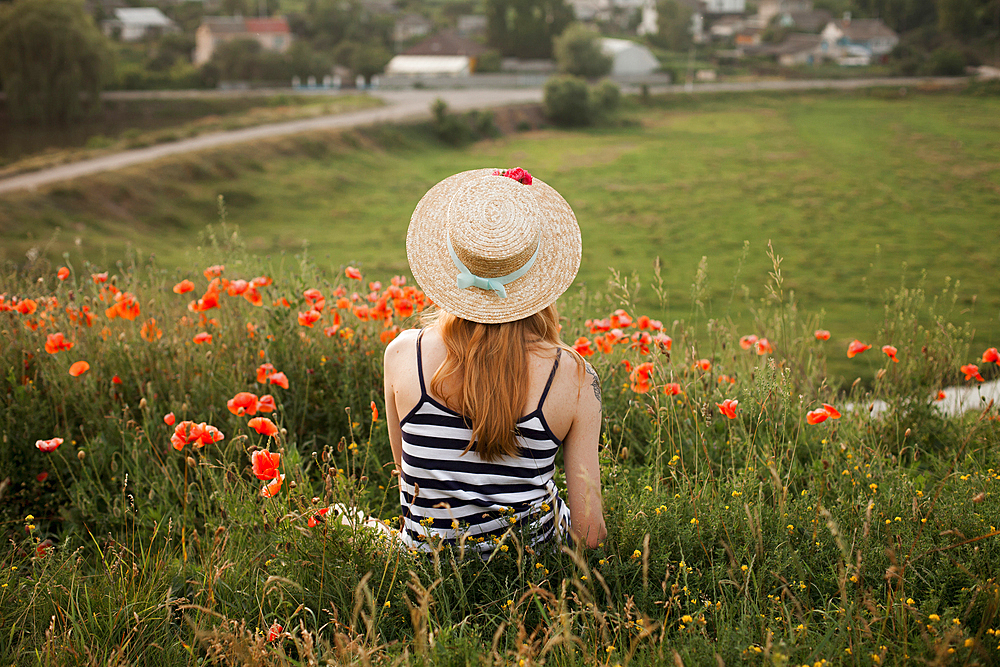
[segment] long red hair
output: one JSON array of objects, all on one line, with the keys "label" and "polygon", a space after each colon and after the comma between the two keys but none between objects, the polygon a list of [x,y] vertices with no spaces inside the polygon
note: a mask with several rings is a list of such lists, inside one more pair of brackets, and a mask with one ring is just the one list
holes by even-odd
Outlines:
[{"label": "long red hair", "polygon": [[446,358],[431,379],[431,392],[444,398],[444,383],[453,378],[459,378],[459,390],[447,399],[448,405],[471,421],[472,436],[469,446],[485,461],[492,461],[504,456],[515,456],[519,454],[516,425],[523,414],[527,399],[529,379],[528,358],[532,349],[539,344],[550,344],[566,350],[580,362],[581,357],[560,340],[557,310],[553,304],[538,313],[523,319],[501,324],[486,324],[469,321],[440,310],[431,316],[431,321],[439,328],[448,352]]}]

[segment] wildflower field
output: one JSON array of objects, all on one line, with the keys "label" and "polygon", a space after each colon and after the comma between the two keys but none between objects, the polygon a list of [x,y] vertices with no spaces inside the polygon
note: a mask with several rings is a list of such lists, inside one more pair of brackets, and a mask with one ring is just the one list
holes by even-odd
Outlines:
[{"label": "wildflower field", "polygon": [[[199,264],[173,271],[134,255],[113,265],[51,264],[43,258],[0,276],[2,521],[6,540],[0,577],[0,646],[4,664],[120,664],[775,665],[996,664],[1000,659],[1000,473],[1000,423],[992,403],[958,417],[943,416],[937,400],[943,388],[997,377],[997,341],[973,342],[950,289],[932,294],[915,285],[888,292],[878,335],[856,339],[853,331],[826,331],[820,316],[800,311],[787,292],[780,257],[770,252],[771,274],[756,276],[768,295],[740,317],[751,326],[706,317],[695,302],[689,319],[662,323],[635,310],[635,279],[612,278],[606,295],[571,291],[562,301],[563,338],[595,364],[604,386],[601,458],[608,537],[596,550],[531,550],[513,525],[487,563],[456,545],[418,556],[399,549],[375,529],[335,518],[338,503],[378,517],[394,528],[400,510],[382,404],[381,351],[400,329],[414,327],[431,303],[404,277],[364,275],[358,268],[320,269],[305,256],[278,274],[224,226],[209,236]],[[828,358],[875,366],[873,381],[832,387],[825,378]],[[643,289],[663,292],[655,272]],[[877,416],[867,408],[878,399],[889,407]]]}]

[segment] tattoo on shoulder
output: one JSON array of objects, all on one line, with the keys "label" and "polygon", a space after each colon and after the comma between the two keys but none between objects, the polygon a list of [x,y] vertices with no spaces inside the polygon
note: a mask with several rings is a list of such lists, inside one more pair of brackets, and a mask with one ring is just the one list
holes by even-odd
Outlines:
[{"label": "tattoo on shoulder", "polygon": [[592,386],[595,396],[599,403],[602,401],[602,394],[600,380],[594,368],[589,362],[585,361],[585,367],[587,374],[592,376]]}]

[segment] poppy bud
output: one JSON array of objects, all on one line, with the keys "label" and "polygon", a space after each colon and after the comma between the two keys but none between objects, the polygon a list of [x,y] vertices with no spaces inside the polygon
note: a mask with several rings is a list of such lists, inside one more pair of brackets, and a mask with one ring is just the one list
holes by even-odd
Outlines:
[{"label": "poppy bud", "polygon": [[191,457],[186,457],[186,462],[189,467],[194,468],[198,465],[197,464],[195,460]]},{"label": "poppy bud", "polygon": [[628,457],[628,448],[626,447],[622,447],[620,451],[620,459],[625,461]]},{"label": "poppy bud", "polygon": [[142,410],[146,409],[147,405],[147,401],[144,397],[140,400],[139,405],[139,409]]},{"label": "poppy bud", "polygon": [[79,450],[77,456],[80,461],[83,461],[86,455],[85,451],[83,450]]},{"label": "poppy bud", "polygon": [[312,504],[317,504],[319,503],[321,499],[318,497],[313,497],[311,500]]},{"label": "poppy bud", "polygon": [[237,411],[237,416],[242,416],[245,414],[245,410],[243,407],[239,407]]},{"label": "poppy bud", "polygon": [[882,379],[886,374],[886,369],[883,368],[878,371],[876,375],[876,379]]},{"label": "poppy bud", "polygon": [[296,482],[294,480],[288,483],[291,489],[295,489],[297,486]]},{"label": "poppy bud", "polygon": [[909,437],[911,433],[911,429],[909,428],[908,427],[904,433],[904,438]]},{"label": "poppy bud", "polygon": [[985,494],[984,492],[980,492],[972,498],[972,501],[977,504],[983,502],[985,498]]}]

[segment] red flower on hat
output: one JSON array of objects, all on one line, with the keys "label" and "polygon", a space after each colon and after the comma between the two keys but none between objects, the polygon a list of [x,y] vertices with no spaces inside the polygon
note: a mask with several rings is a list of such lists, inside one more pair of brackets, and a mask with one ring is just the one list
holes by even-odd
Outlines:
[{"label": "red flower on hat", "polygon": [[531,174],[519,167],[514,169],[502,170],[494,170],[493,175],[505,176],[526,185],[531,185],[533,180]]}]

